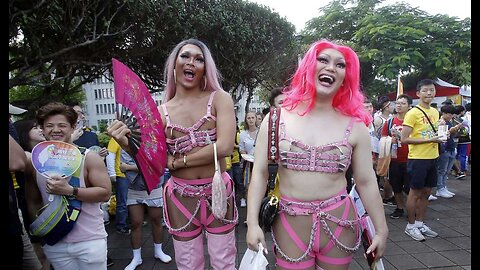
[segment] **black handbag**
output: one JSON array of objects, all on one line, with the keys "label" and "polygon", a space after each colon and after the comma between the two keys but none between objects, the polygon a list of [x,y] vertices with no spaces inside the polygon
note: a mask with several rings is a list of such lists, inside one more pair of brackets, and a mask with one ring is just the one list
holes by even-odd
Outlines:
[{"label": "black handbag", "polygon": [[269,118],[268,133],[270,137],[270,142],[267,146],[269,155],[268,156],[268,160],[272,162],[268,164],[268,174],[267,195],[263,199],[261,203],[259,214],[259,224],[262,229],[266,232],[270,231],[275,218],[278,212],[280,198],[273,192],[275,187],[278,168],[278,164],[277,163],[279,154],[278,143],[278,133],[280,114],[280,108],[271,108]]}]

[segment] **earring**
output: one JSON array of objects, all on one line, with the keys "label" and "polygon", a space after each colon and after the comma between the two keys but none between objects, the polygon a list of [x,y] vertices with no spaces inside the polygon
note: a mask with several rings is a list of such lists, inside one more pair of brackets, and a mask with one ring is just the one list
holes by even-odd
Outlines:
[{"label": "earring", "polygon": [[174,68],[173,72],[174,80],[176,86],[177,81],[176,76],[176,72]]},{"label": "earring", "polygon": [[204,85],[203,89],[205,92],[207,85],[207,81],[206,76],[203,76],[204,81]]}]

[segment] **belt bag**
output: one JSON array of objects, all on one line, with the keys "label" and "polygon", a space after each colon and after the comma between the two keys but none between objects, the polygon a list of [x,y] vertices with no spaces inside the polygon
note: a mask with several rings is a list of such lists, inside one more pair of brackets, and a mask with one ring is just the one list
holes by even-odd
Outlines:
[{"label": "belt bag", "polygon": [[[68,234],[73,228],[81,212],[81,208],[82,202],[76,199],[61,195],[49,195],[54,198],[40,209],[38,210],[36,219],[31,224],[29,228],[31,235],[39,237],[42,244],[54,245]],[[78,177],[71,176],[69,183],[73,186],[79,186],[80,182]]]}]

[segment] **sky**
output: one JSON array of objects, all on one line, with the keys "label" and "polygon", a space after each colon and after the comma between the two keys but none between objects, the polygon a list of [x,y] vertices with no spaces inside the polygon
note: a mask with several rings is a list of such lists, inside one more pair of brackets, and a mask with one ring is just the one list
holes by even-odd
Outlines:
[{"label": "sky", "polygon": [[[328,4],[331,0],[251,0],[248,1],[268,6],[274,11],[279,13],[281,17],[286,17],[288,21],[294,24],[298,33],[303,29],[306,22],[311,19],[318,16],[318,8],[322,7]],[[417,7],[432,15],[441,14],[445,14],[451,16],[455,16],[461,19],[468,17],[471,17],[471,0],[403,0],[413,7]],[[403,1],[394,0],[386,0],[382,5],[389,5]]]}]

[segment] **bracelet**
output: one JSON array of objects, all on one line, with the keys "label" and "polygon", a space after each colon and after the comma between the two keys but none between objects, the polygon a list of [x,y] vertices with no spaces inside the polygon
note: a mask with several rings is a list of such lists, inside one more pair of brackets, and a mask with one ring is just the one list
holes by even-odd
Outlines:
[{"label": "bracelet", "polygon": [[73,188],[73,192],[72,196],[75,198],[77,198],[78,192],[78,190],[79,188],[75,186]]},{"label": "bracelet", "polygon": [[188,167],[187,162],[187,155],[184,155],[183,158],[183,162],[185,167]]},{"label": "bracelet", "polygon": [[78,191],[78,187],[74,186],[72,186],[73,188],[72,194],[71,195],[67,195],[65,196],[69,199],[77,199]]},{"label": "bracelet", "polygon": [[172,170],[175,170],[174,161],[175,163],[175,159],[174,157],[171,164]]}]

